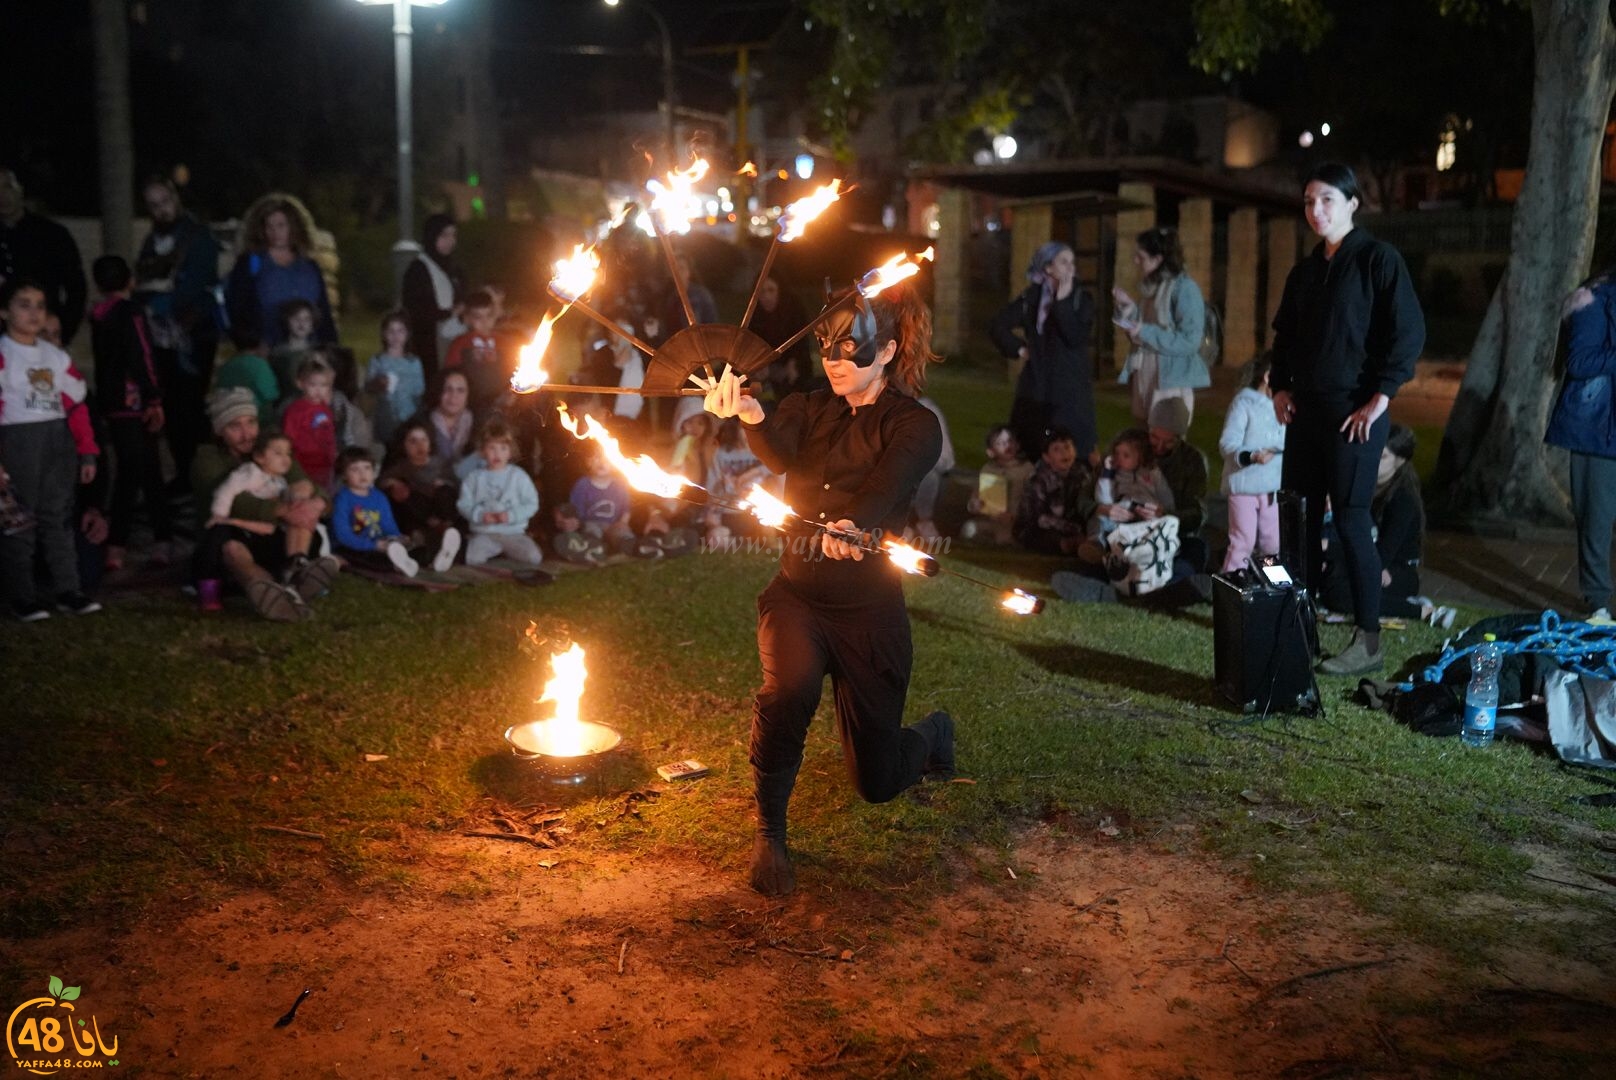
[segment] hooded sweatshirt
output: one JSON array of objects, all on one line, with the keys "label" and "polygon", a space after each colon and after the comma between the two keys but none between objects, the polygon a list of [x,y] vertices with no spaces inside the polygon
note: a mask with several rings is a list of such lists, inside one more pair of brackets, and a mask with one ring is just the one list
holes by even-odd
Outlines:
[{"label": "hooded sweatshirt", "polygon": [[96,382],[95,402],[98,412],[109,419],[139,418],[150,406],[161,403],[160,387],[141,309],[131,299],[115,295],[104,298],[91,311],[91,326]]}]

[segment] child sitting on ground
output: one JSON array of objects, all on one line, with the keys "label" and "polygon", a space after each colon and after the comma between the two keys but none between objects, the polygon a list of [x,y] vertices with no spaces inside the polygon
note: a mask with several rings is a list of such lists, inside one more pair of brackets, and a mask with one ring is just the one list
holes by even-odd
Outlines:
[{"label": "child sitting on ground", "polygon": [[1012,528],[1022,492],[1034,469],[1033,463],[1022,459],[1020,443],[1010,425],[1002,424],[989,430],[985,442],[988,459],[979,472],[977,490],[968,501],[967,510],[971,517],[962,525],[961,538],[986,540],[998,544],[1008,544],[1012,538]]},{"label": "child sitting on ground", "polygon": [[663,554],[661,544],[638,538],[630,527],[631,495],[629,487],[618,475],[599,448],[591,444],[588,460],[588,473],[573,486],[570,499],[581,520],[583,534],[601,541],[614,553],[632,554],[655,559]]},{"label": "child sitting on ground", "polygon": [[434,538],[457,522],[458,481],[449,465],[432,454],[432,435],[426,421],[415,419],[405,422],[397,434],[395,448],[384,468],[378,486],[386,493],[394,508],[396,518],[402,530],[416,539]]},{"label": "child sitting on ground", "polygon": [[1072,433],[1058,427],[1047,433],[1039,462],[1021,497],[1013,528],[1014,539],[1023,547],[1046,554],[1073,554],[1084,539],[1084,525],[1093,510],[1094,475],[1086,461],[1080,462]]},{"label": "child sitting on ground", "polygon": [[243,386],[252,393],[258,408],[260,427],[268,428],[276,424],[276,406],[281,394],[275,373],[265,358],[260,336],[249,328],[233,327],[230,334],[237,352],[216,370],[213,387],[217,390]]},{"label": "child sitting on ground", "polygon": [[283,428],[291,443],[295,459],[312,481],[328,493],[333,487],[335,461],[340,448],[336,416],[331,406],[334,374],[316,350],[302,360],[297,371],[297,386],[301,395],[287,407],[282,419]]},{"label": "child sitting on ground", "polygon": [[506,424],[495,419],[485,427],[481,441],[482,466],[463,480],[457,505],[459,512],[468,523],[471,536],[466,547],[466,563],[471,566],[478,566],[499,555],[534,566],[542,562],[542,552],[532,538],[526,535],[527,526],[539,507],[538,493],[530,477],[521,467],[511,463],[515,439]]},{"label": "child sitting on ground", "polygon": [[558,505],[553,512],[555,534],[552,540],[552,546],[557,555],[569,562],[587,565],[601,565],[606,559],[605,543],[598,537],[585,532],[578,509],[569,502]]},{"label": "child sitting on ground", "polygon": [[1131,427],[1118,434],[1102,464],[1095,490],[1096,508],[1090,523],[1089,536],[1103,546],[1107,535],[1120,523],[1155,519],[1173,511],[1173,493],[1158,469],[1153,466],[1148,432]]},{"label": "child sitting on ground", "polygon": [[275,523],[234,518],[230,515],[236,497],[245,494],[254,498],[282,502],[291,497],[308,497],[313,494],[312,485],[305,481],[300,483],[306,490],[294,492],[287,478],[293,463],[292,443],[288,436],[273,430],[260,433],[254,444],[251,460],[233,469],[213,492],[210,513],[204,527],[227,526],[260,535],[272,535],[276,528]]},{"label": "child sitting on ground", "polygon": [[278,400],[283,402],[295,396],[297,389],[296,378],[302,361],[315,344],[317,314],[313,305],[306,300],[294,299],[282,304],[279,312],[283,341],[271,351],[269,362],[277,380]]},{"label": "child sitting on ground", "polygon": [[[367,448],[353,447],[343,451],[337,461],[337,472],[343,482],[334,497],[332,516],[332,539],[342,555],[357,565],[383,571],[390,565],[408,577],[415,577],[420,568],[395,520],[389,498],[375,487],[375,463]],[[462,544],[458,529],[445,528],[433,557],[432,570],[441,573],[449,569]]]},{"label": "child sitting on ground", "polygon": [[451,343],[444,360],[443,369],[464,371],[470,385],[470,407],[478,417],[487,416],[504,406],[511,394],[509,384],[512,368],[505,360],[495,328],[498,316],[496,299],[486,288],[472,292],[465,302],[463,318],[469,329]]},{"label": "child sitting on ground", "polygon": [[372,420],[374,437],[385,444],[391,441],[400,424],[417,413],[426,390],[424,370],[421,360],[409,352],[409,326],[404,313],[396,311],[385,315],[380,326],[382,350],[371,358],[366,367],[367,388],[376,400]]}]

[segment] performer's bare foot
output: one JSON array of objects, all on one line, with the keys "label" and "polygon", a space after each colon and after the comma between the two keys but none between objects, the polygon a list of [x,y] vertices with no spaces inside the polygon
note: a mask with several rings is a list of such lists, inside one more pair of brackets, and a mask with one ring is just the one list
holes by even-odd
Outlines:
[{"label": "performer's bare foot", "polygon": [[750,874],[750,883],[755,890],[766,896],[782,896],[793,892],[796,887],[795,872],[783,840],[775,840],[759,835],[755,841]]}]

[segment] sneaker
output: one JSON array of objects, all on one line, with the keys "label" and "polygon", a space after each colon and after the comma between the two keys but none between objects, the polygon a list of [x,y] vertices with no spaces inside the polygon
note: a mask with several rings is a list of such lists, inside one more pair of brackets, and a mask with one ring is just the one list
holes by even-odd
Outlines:
[{"label": "sneaker", "polygon": [[1431,626],[1445,630],[1451,628],[1457,615],[1454,608],[1448,606],[1434,605],[1426,620]]},{"label": "sneaker", "polygon": [[50,612],[44,605],[34,604],[30,605],[20,605],[13,609],[17,620],[28,623],[46,620],[50,618]]},{"label": "sneaker", "polygon": [[660,544],[650,540],[643,540],[635,547],[635,555],[640,558],[649,559],[663,558],[664,552]]},{"label": "sneaker", "polygon": [[394,567],[400,571],[404,576],[411,578],[415,577],[419,571],[419,563],[411,557],[403,545],[399,543],[389,543],[386,548],[387,557]]},{"label": "sneaker", "polygon": [[287,583],[305,605],[329,591],[340,572],[340,564],[335,557],[327,555],[311,560],[304,560],[294,565],[288,575]]},{"label": "sneaker", "polygon": [[103,610],[102,605],[97,601],[79,592],[68,592],[60,594],[57,598],[57,609],[77,615],[87,615],[97,613]]},{"label": "sneaker", "polygon": [[1586,621],[1589,625],[1600,626],[1611,626],[1616,625],[1616,619],[1612,618],[1611,610],[1607,607],[1600,607],[1591,613]]},{"label": "sneaker", "polygon": [[296,591],[290,587],[268,580],[259,580],[251,583],[247,589],[248,596],[258,613],[270,621],[295,622],[305,617],[306,605]]},{"label": "sneaker", "polygon": [[215,613],[222,610],[222,583],[220,579],[202,579],[197,583],[196,594],[198,601],[199,610],[204,613]]},{"label": "sneaker", "polygon": [[1318,667],[1318,672],[1329,675],[1360,675],[1380,670],[1384,665],[1384,655],[1383,650],[1369,651],[1361,631],[1355,631],[1350,644],[1338,654],[1322,662]]},{"label": "sneaker", "polygon": [[432,562],[432,569],[438,573],[446,572],[452,567],[453,562],[461,547],[462,539],[460,532],[452,527],[445,530],[440,543],[440,547]]}]

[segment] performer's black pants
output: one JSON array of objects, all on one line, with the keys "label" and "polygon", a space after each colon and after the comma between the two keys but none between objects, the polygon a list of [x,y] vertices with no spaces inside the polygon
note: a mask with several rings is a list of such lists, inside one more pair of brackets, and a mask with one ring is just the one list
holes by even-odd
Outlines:
[{"label": "performer's black pants", "polygon": [[[820,700],[825,675],[831,676],[836,715],[848,772],[861,798],[874,803],[888,801],[920,779],[929,747],[923,735],[901,725],[912,660],[911,630],[901,595],[849,611],[837,610],[834,617],[797,593],[783,577],[777,576],[759,597],[758,641],[764,682],[756,698],[749,756],[760,787],[760,809],[767,830],[770,807],[766,789],[784,787],[785,798],[801,760],[808,727]],[[784,798],[779,798],[779,824],[783,839]]]},{"label": "performer's black pants", "polygon": [[1322,536],[1325,502],[1328,495],[1341,550],[1330,557],[1339,561],[1350,590],[1356,627],[1378,634],[1381,602],[1381,562],[1373,540],[1371,510],[1379,461],[1389,431],[1390,419],[1384,414],[1370,427],[1367,442],[1349,442],[1340,427],[1352,410],[1351,406],[1298,400],[1295,419],[1287,427],[1283,472],[1285,487],[1305,497],[1307,514],[1306,549],[1309,583],[1321,583],[1324,558]]}]

